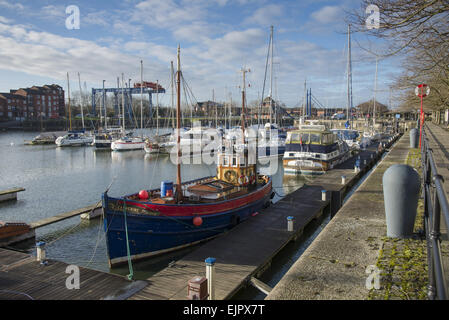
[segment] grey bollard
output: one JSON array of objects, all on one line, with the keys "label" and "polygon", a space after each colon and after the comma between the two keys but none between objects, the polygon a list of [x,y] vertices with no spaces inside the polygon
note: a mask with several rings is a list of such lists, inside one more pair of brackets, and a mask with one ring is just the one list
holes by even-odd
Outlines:
[{"label": "grey bollard", "polygon": [[419,133],[418,129],[415,128],[410,130],[410,148],[418,148],[419,138]]},{"label": "grey bollard", "polygon": [[420,176],[412,167],[402,164],[396,164],[389,167],[385,172],[383,176],[383,188],[387,229],[387,236],[395,238],[408,238],[412,236],[416,216],[420,187]]}]

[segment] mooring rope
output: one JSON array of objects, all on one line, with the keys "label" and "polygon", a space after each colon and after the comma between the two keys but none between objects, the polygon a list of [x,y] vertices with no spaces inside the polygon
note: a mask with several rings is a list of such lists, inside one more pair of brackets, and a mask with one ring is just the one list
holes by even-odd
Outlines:
[{"label": "mooring rope", "polygon": [[123,208],[124,212],[125,229],[126,237],[126,241],[127,253],[129,272],[130,272],[127,277],[129,280],[133,280],[133,270],[130,252],[128,235],[127,218],[126,205],[126,201],[125,199]]}]

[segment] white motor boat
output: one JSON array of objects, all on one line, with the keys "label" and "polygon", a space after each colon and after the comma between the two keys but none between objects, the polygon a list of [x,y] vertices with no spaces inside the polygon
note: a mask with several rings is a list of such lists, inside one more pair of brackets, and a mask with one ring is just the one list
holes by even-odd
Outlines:
[{"label": "white motor boat", "polygon": [[84,131],[69,131],[66,135],[58,137],[55,141],[55,143],[58,147],[75,146],[79,146],[88,145],[92,144],[93,140],[93,137],[91,136],[86,135]]},{"label": "white motor boat", "polygon": [[116,140],[111,143],[111,150],[116,151],[138,150],[143,150],[145,146],[145,142],[144,138],[140,137],[133,137],[129,134],[117,140]]}]

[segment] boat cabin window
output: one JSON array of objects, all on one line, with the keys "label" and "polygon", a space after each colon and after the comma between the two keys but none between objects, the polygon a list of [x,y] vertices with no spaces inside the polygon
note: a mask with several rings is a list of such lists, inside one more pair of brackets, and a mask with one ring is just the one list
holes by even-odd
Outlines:
[{"label": "boat cabin window", "polygon": [[299,138],[300,142],[305,143],[309,143],[309,133],[302,133],[300,139]]},{"label": "boat cabin window", "polygon": [[315,143],[319,144],[321,142],[321,138],[320,136],[322,135],[315,133],[311,133],[310,136],[310,143]]}]

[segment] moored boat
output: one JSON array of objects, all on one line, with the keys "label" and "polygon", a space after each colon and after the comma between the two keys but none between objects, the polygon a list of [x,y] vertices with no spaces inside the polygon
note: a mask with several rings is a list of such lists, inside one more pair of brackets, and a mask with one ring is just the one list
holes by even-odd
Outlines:
[{"label": "moored boat", "polygon": [[[230,143],[220,150],[218,154],[217,175],[181,183],[180,139],[180,87],[181,77],[179,51],[178,46],[177,97],[177,146],[178,156],[176,182],[162,181],[160,189],[144,190],[122,197],[110,197],[106,191],[102,196],[108,258],[110,266],[116,265],[186,247],[214,237],[235,226],[251,216],[263,207],[269,205],[272,195],[272,184],[271,177],[257,174],[257,164],[248,163],[248,147],[240,148]],[[241,93],[244,97],[244,85]]]},{"label": "moored boat", "polygon": [[69,131],[66,135],[58,137],[55,141],[55,143],[58,147],[77,146],[81,146],[88,145],[92,144],[93,140],[93,137],[85,134],[84,130],[80,130],[82,131]]},{"label": "moored boat", "polygon": [[122,128],[115,128],[111,127],[104,130],[105,131],[100,131],[95,134],[93,144],[94,145],[96,149],[111,150],[111,145],[113,141],[119,139],[122,134]]},{"label": "moored boat", "polygon": [[284,170],[286,172],[305,174],[321,174],[337,165],[347,160],[351,155],[348,145],[344,141],[340,139],[323,125],[300,125],[299,130],[294,130],[287,133],[286,148],[283,160]]}]

